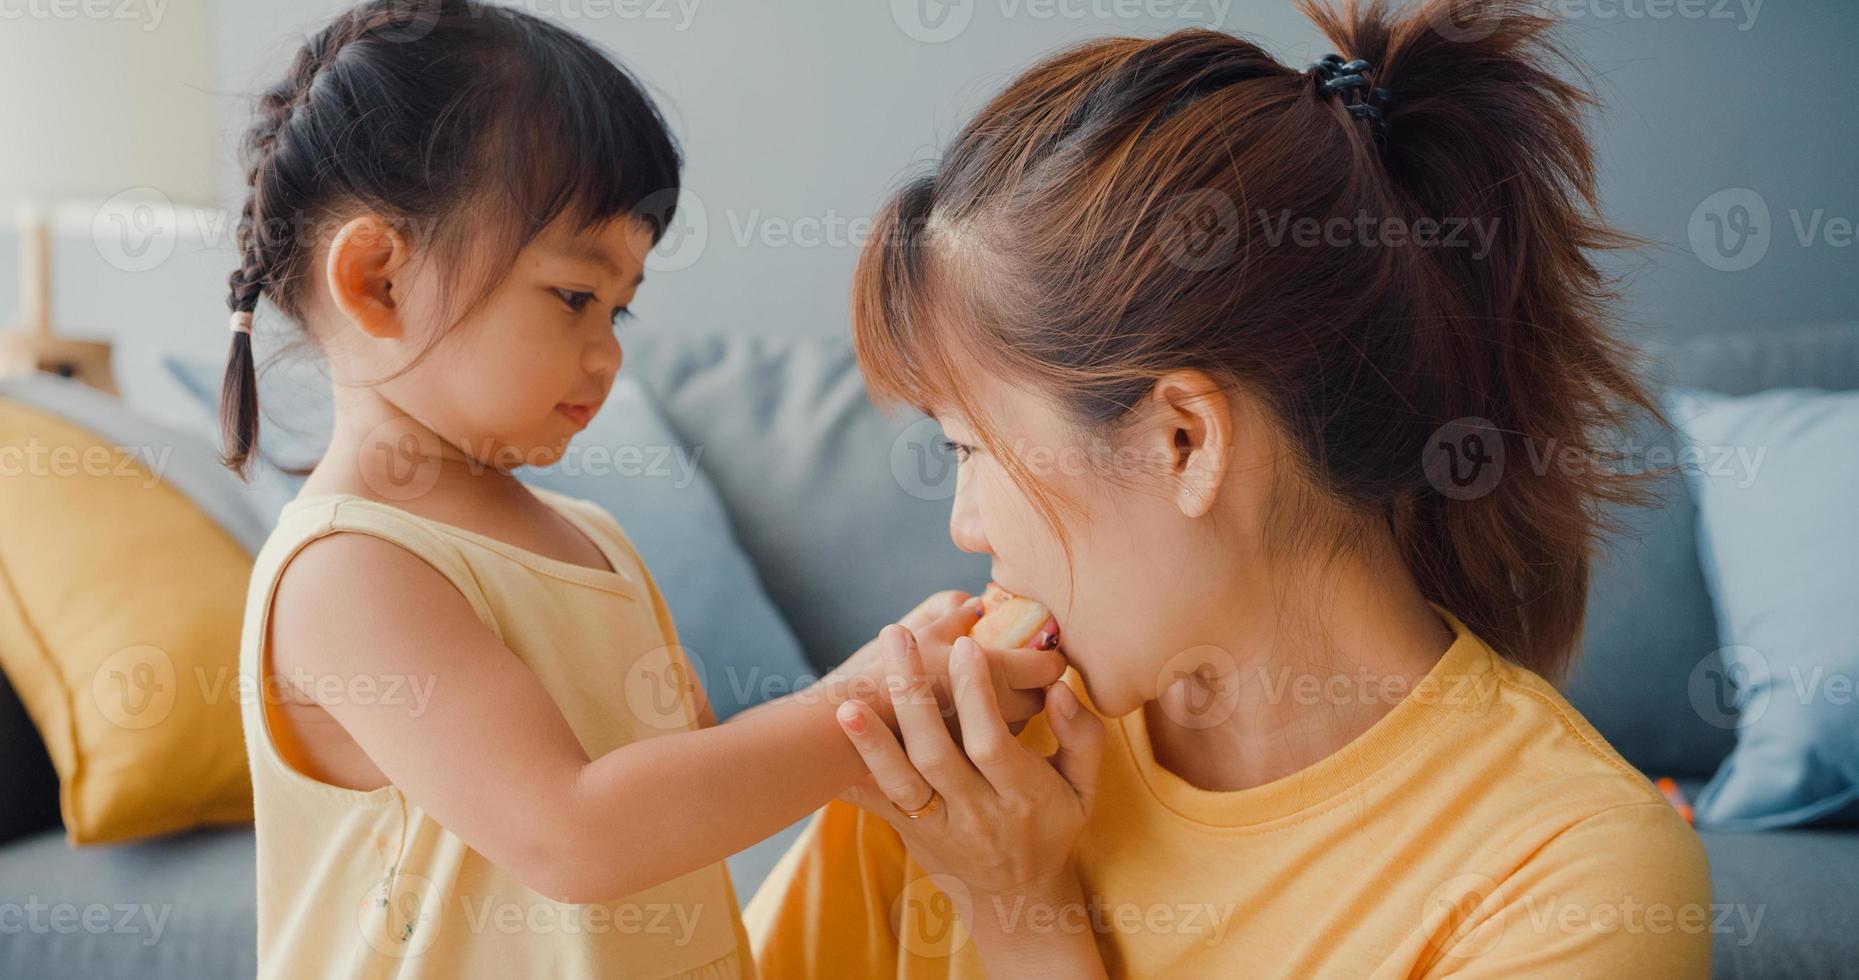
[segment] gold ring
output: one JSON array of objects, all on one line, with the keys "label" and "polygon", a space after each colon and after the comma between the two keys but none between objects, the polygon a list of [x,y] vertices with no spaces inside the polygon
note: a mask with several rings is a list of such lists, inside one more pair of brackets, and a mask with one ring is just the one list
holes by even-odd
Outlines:
[{"label": "gold ring", "polygon": [[942,798],[939,792],[932,788],[932,794],[928,801],[920,808],[913,810],[905,810],[892,801],[892,806],[909,819],[915,820],[934,812],[941,807]]}]

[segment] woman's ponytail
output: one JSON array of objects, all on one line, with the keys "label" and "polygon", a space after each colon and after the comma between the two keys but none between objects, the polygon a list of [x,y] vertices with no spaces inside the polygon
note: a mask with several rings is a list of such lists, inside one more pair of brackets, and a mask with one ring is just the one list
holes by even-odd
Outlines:
[{"label": "woman's ponytail", "polygon": [[1421,312],[1411,341],[1416,405],[1427,407],[1431,432],[1420,456],[1426,481],[1402,496],[1390,513],[1397,539],[1424,590],[1498,648],[1553,680],[1563,672],[1579,635],[1594,539],[1601,528],[1596,503],[1638,501],[1641,488],[1595,440],[1624,424],[1630,411],[1658,412],[1630,372],[1631,357],[1607,332],[1616,292],[1591,255],[1639,242],[1608,227],[1597,214],[1594,161],[1582,117],[1595,101],[1577,79],[1582,70],[1553,40],[1554,22],[1527,0],[1432,0],[1397,16],[1380,0],[1365,6],[1350,2],[1342,11],[1298,0],[1335,46],[1374,65],[1373,82],[1386,93],[1378,151],[1399,217],[1411,228],[1426,220],[1471,231],[1479,247],[1410,249]]}]

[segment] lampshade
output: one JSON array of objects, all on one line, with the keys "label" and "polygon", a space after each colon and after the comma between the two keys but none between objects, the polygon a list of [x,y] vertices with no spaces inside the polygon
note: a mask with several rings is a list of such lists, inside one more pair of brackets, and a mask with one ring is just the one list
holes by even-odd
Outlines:
[{"label": "lampshade", "polygon": [[24,204],[48,207],[106,199],[149,188],[177,204],[213,205],[216,137],[210,81],[206,0],[170,0],[157,4],[46,2],[16,5],[14,15],[0,20],[0,223],[9,224],[15,206]]}]

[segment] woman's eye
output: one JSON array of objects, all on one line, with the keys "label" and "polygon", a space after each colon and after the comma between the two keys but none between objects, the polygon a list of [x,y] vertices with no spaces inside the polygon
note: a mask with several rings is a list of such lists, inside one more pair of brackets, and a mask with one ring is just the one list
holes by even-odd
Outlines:
[{"label": "woman's eye", "polygon": [[619,307],[614,310],[610,318],[613,325],[617,326],[619,323],[633,319],[634,315],[628,307]]},{"label": "woman's eye", "polygon": [[944,439],[942,445],[945,451],[954,454],[960,463],[967,461],[972,453],[971,447]]}]

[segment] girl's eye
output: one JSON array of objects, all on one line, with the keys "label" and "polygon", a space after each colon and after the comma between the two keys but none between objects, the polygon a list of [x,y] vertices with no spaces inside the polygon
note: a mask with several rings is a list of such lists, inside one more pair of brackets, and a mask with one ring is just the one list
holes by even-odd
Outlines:
[{"label": "girl's eye", "polygon": [[[580,315],[595,298],[596,294],[590,291],[555,288],[554,291],[573,314]],[[610,322],[616,326],[623,321],[632,319],[634,315],[628,307],[616,307],[610,315]]]},{"label": "girl's eye", "polygon": [[596,297],[592,291],[580,291],[557,288],[553,290],[559,296],[572,312],[578,314]]},{"label": "girl's eye", "polygon": [[973,451],[971,447],[944,439],[942,445],[945,451],[954,454],[960,463],[968,460]]}]

